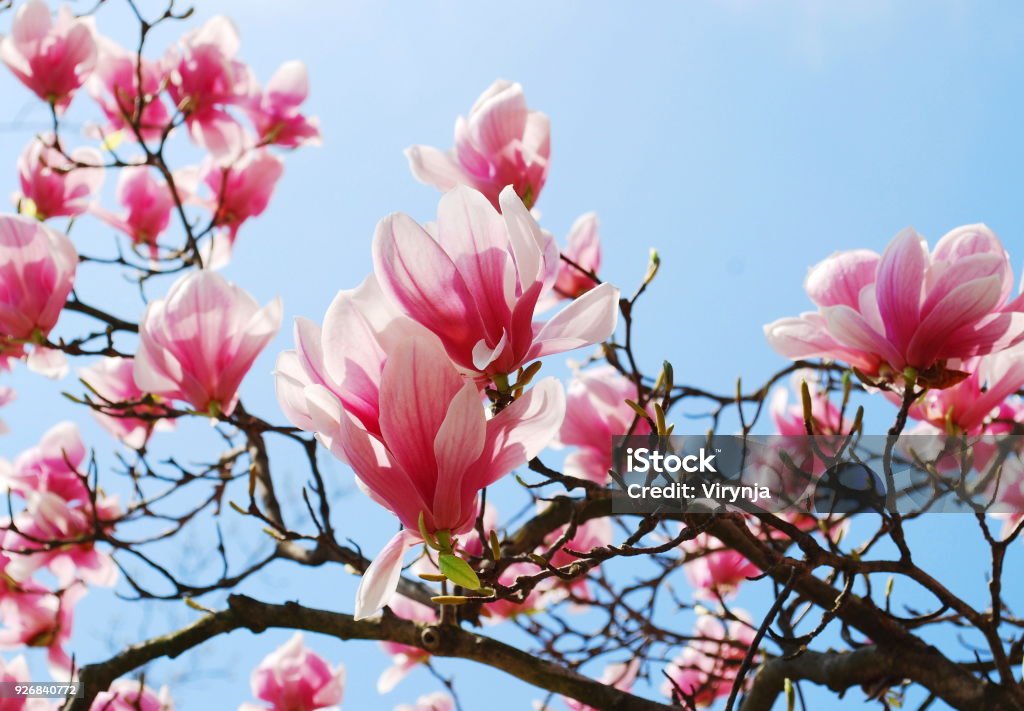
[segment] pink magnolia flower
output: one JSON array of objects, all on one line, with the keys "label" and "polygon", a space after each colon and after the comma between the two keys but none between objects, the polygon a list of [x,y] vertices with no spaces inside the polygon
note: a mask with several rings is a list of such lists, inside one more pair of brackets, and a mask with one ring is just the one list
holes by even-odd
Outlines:
[{"label": "pink magnolia flower", "polygon": [[[26,344],[39,341],[47,336],[56,323],[73,285],[78,256],[70,240],[64,235],[49,228],[35,220],[22,216],[0,215],[0,367],[7,365],[11,359],[21,358],[26,352]],[[66,368],[60,358],[54,360],[47,349],[36,346],[28,357],[28,364],[31,369],[53,377],[62,376]]]},{"label": "pink magnolia flower", "polygon": [[613,467],[612,437],[630,434],[643,435],[651,431],[647,421],[637,417],[636,413],[625,401],[639,399],[636,384],[609,365],[576,371],[568,388],[567,413],[559,434],[559,443],[579,447],[565,458],[564,472],[568,475],[604,484],[609,480],[608,472]]},{"label": "pink magnolia flower", "polygon": [[101,207],[94,208],[94,213],[104,221],[129,236],[135,245],[147,246],[153,259],[158,255],[157,239],[167,228],[176,205],[173,194],[165,181],[157,178],[147,166],[134,166],[121,169],[116,192],[117,201],[125,209],[119,214],[114,214]]},{"label": "pink magnolia flower", "polygon": [[[391,656],[393,665],[383,672],[377,681],[377,692],[383,694],[389,692],[417,666],[429,660],[430,655],[420,648],[393,642],[384,641],[380,644],[387,655]],[[397,617],[416,622],[431,623],[437,622],[437,613],[434,609],[400,595],[394,595],[387,605]],[[436,567],[432,566],[431,572],[437,573]]]},{"label": "pink magnolia flower", "polygon": [[90,20],[75,18],[69,6],[62,6],[54,22],[45,0],[27,0],[15,14],[11,36],[0,39],[0,58],[24,85],[45,101],[53,104],[60,112],[68,105],[74,93],[86,80],[96,64],[98,51],[93,29]]},{"label": "pink magnolia flower", "polygon": [[[666,671],[668,677],[662,686],[662,693],[671,698],[675,696],[677,689],[693,699],[697,707],[708,707],[718,698],[728,696],[748,647],[753,643],[754,632],[749,625],[734,621],[726,625],[718,619],[709,615],[700,615],[695,626],[694,639],[670,665]],[[733,610],[738,616],[743,617],[742,612]]]},{"label": "pink magnolia flower", "polygon": [[[396,588],[404,551],[418,539],[419,520],[422,515],[427,532],[449,531],[455,536],[471,529],[477,512],[476,493],[535,456],[552,437],[564,413],[564,397],[558,382],[550,378],[539,383],[498,414],[488,420],[477,385],[462,378],[434,338],[414,336],[399,340],[388,353],[379,377],[379,386],[368,382],[363,390],[374,402],[361,413],[378,412],[378,421],[366,423],[325,385],[316,383],[304,389],[306,411],[292,413],[300,417],[308,412],[311,426],[338,457],[349,463],[371,497],[399,517],[405,529],[394,537],[366,571],[357,596],[356,617],[367,617],[388,602]],[[358,359],[366,346],[358,345],[351,351]],[[345,359],[344,351],[332,355],[334,359]]]},{"label": "pink magnolia flower", "polygon": [[545,323],[533,321],[539,298],[551,287],[558,265],[557,249],[550,236],[544,234],[512,189],[502,190],[500,215],[477,191],[461,186],[444,195],[439,204],[436,238],[407,216],[396,212],[377,225],[373,248],[375,272],[383,290],[402,312],[439,336],[452,360],[467,371],[488,377],[503,376],[538,358],[601,342],[615,330],[618,305],[618,289],[605,283],[572,302]]},{"label": "pink magnolia flower", "polygon": [[[485,604],[482,610],[486,624],[492,625],[524,615],[532,615],[545,609],[553,599],[553,593],[558,583],[550,577],[536,583],[525,595],[522,600],[510,599],[501,599]],[[515,586],[523,578],[530,578],[539,574],[542,570],[533,563],[517,562],[507,566],[498,577],[498,584],[507,587]]]},{"label": "pink magnolia flower", "polygon": [[487,419],[476,384],[463,380],[434,340],[419,339],[400,344],[388,357],[380,377],[380,436],[370,433],[339,406],[328,414],[329,421],[337,422],[340,432],[331,449],[339,449],[376,500],[397,515],[404,526],[365,573],[357,598],[356,617],[366,617],[388,601],[395,589],[405,548],[418,538],[418,522],[421,515],[428,533],[445,530],[457,535],[471,530],[477,514],[476,494],[537,454],[553,437],[564,413],[564,396],[556,379],[544,379],[495,416]]},{"label": "pink magnolia flower", "polygon": [[12,587],[4,595],[0,595],[0,618],[4,626],[0,629],[0,649],[15,649],[25,646],[48,648],[47,656],[51,675],[56,678],[67,678],[71,668],[71,660],[63,647],[70,641],[72,631],[74,608],[86,592],[84,585],[77,583],[59,592],[53,592],[33,581],[27,581]]},{"label": "pink magnolia flower", "polygon": [[110,587],[117,581],[118,571],[109,555],[96,549],[95,542],[97,521],[104,530],[111,530],[122,512],[116,497],[98,496],[94,510],[91,504],[83,502],[68,502],[52,492],[35,492],[28,496],[26,509],[14,516],[13,526],[6,527],[0,539],[0,547],[9,559],[3,572],[14,581],[25,581],[39,569],[47,567],[64,587],[77,580],[100,586]]},{"label": "pink magnolia flower", "polygon": [[[15,197],[17,203],[30,199],[34,206],[35,217],[42,220],[58,217],[73,217],[88,211],[91,202],[100,189],[104,176],[102,155],[93,148],[81,147],[70,153],[74,163],[54,147],[52,133],[32,139],[19,158],[18,167],[21,193]],[[93,167],[76,167],[76,163],[86,164]]]},{"label": "pink magnolia flower", "polygon": [[183,276],[170,289],[166,297],[151,302],[144,313],[139,332],[140,341],[134,364],[134,377],[137,386],[144,391],[163,397],[184,400],[200,412],[231,414],[237,403],[239,385],[258,355],[279,330],[282,312],[281,299],[276,299],[263,308],[246,292],[210,270],[199,270]]},{"label": "pink magnolia flower", "polygon": [[418,697],[415,705],[403,704],[395,707],[394,711],[454,711],[455,708],[454,701],[450,695],[440,691]]},{"label": "pink magnolia flower", "polygon": [[279,68],[260,95],[254,99],[247,110],[262,144],[272,144],[292,148],[307,144],[316,146],[322,142],[318,119],[305,117],[299,110],[307,98],[309,91],[308,74],[305,64],[299,61],[288,61]]},{"label": "pink magnolia flower", "polygon": [[90,711],[173,711],[174,706],[168,689],[165,685],[157,692],[140,681],[121,679],[113,682],[108,689],[97,694],[90,707]]},{"label": "pink magnolia flower", "polygon": [[239,711],[336,711],[342,700],[345,682],[345,669],[340,664],[334,669],[321,657],[304,646],[302,633],[296,633],[289,641],[265,657],[251,675],[252,694],[268,704],[244,704]]},{"label": "pink magnolia flower", "polygon": [[[600,679],[603,684],[625,692],[630,692],[639,672],[639,659],[633,659],[628,662],[618,663],[607,665]],[[570,711],[598,711],[600,710],[568,697],[562,697],[564,703]]]},{"label": "pink magnolia flower", "polygon": [[899,381],[908,368],[915,370],[918,383],[939,389],[953,384],[966,375],[950,367],[948,362],[1000,351],[1024,339],[1024,296],[1009,300],[1013,279],[1008,257],[996,235],[983,225],[959,227],[945,235],[930,254],[923,238],[910,228],[899,233],[881,256],[867,249],[834,254],[810,270],[805,287],[819,310],[765,325],[767,340],[780,354],[793,359],[822,357],[845,361],[875,381]]},{"label": "pink magnolia flower", "polygon": [[726,597],[735,594],[739,586],[749,578],[761,575],[761,570],[741,554],[724,546],[716,539],[702,533],[695,538],[682,544],[684,551],[695,557],[684,564],[684,569],[690,583],[695,589],[695,596],[702,598]]},{"label": "pink magnolia flower", "polygon": [[[0,386],[0,407],[6,406],[16,399],[16,392],[14,389],[7,386]],[[9,430],[5,422],[0,419],[0,434],[6,434]]]},{"label": "pink magnolia flower", "polygon": [[[599,271],[601,263],[601,250],[598,219],[595,213],[587,213],[576,220],[569,232],[567,246],[561,254],[570,259],[578,266],[595,274]],[[573,299],[582,295],[595,287],[597,282],[578,268],[560,259],[557,276],[554,285],[554,291],[560,298]]]},{"label": "pink magnolia flower", "polygon": [[[166,68],[162,63],[142,58],[139,66],[140,57],[135,53],[128,51],[107,38],[99,38],[99,61],[87,84],[90,95],[99,105],[109,124],[100,132],[104,137],[118,131],[123,131],[128,139],[138,139],[134,131],[136,127],[143,141],[159,139],[171,122],[170,111],[160,95],[168,80]],[[140,68],[142,81],[141,95],[145,103],[140,116],[136,117],[140,98],[139,83]]]},{"label": "pink magnolia flower", "polygon": [[[0,683],[9,684],[23,684],[32,680],[27,663],[24,656],[20,655],[7,662],[0,657]],[[8,698],[0,698],[0,711],[52,711],[56,708],[55,704],[43,699],[31,699],[7,694]]]},{"label": "pink magnolia flower", "polygon": [[528,110],[521,85],[498,79],[481,95],[471,109],[468,118],[458,117],[455,127],[455,148],[447,153],[430,146],[415,145],[406,150],[412,172],[416,179],[446,192],[461,184],[470,186],[484,194],[495,207],[499,207],[499,194],[510,185],[529,209],[534,205],[546,180],[550,155],[550,127],[548,117],[541,112]]},{"label": "pink magnolia flower", "polygon": [[12,464],[0,459],[0,484],[25,498],[36,492],[51,492],[66,501],[88,501],[89,492],[83,479],[85,472],[84,463],[87,452],[76,425],[70,422],[63,422],[57,424],[44,434],[39,443],[19,454]]},{"label": "pink magnolia flower", "polygon": [[219,157],[233,156],[238,154],[246,142],[244,131],[227,110],[230,106],[241,106],[251,101],[256,89],[252,73],[245,64],[235,59],[240,44],[237,32],[230,20],[222,16],[216,16],[197,29],[185,35],[178,46],[164,61],[170,66],[168,91],[177,108],[184,113],[191,137],[199,145]]},{"label": "pink magnolia flower", "polygon": [[156,404],[139,404],[149,396],[134,383],[134,362],[132,358],[107,357],[79,371],[79,376],[95,395],[94,401],[101,409],[92,411],[98,422],[113,436],[131,448],[142,449],[154,429],[168,429],[174,426],[171,420],[154,418],[166,413],[165,409]]},{"label": "pink magnolia flower", "polygon": [[283,160],[264,149],[248,151],[243,157],[229,165],[222,166],[211,163],[206,171],[203,179],[213,193],[211,208],[214,212],[213,225],[227,229],[231,241],[233,242],[241,225],[248,219],[259,216],[267,207],[277,182],[284,170]]}]

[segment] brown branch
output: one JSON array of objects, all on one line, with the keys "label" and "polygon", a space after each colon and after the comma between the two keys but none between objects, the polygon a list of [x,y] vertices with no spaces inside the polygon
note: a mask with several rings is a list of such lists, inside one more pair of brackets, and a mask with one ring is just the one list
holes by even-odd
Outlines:
[{"label": "brown branch", "polygon": [[97,693],[107,688],[113,681],[146,664],[162,657],[174,658],[215,637],[240,628],[259,633],[270,627],[303,630],[342,639],[385,640],[420,648],[435,656],[463,658],[488,665],[550,692],[575,698],[596,708],[626,711],[668,711],[671,707],[624,692],[499,641],[457,628],[417,624],[386,613],[379,617],[357,621],[350,615],[305,607],[293,602],[280,605],[261,602],[245,596],[231,595],[226,609],[211,614],[180,630],[130,647],[106,661],[85,666],[81,669],[80,678],[85,688],[83,696],[69,700],[63,707],[65,711],[86,711]]}]

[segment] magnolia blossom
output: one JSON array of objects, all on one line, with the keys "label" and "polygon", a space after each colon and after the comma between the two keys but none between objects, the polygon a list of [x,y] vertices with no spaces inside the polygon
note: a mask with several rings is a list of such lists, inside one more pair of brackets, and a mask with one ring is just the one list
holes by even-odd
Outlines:
[{"label": "magnolia blossom", "polygon": [[[605,669],[600,679],[601,683],[624,692],[630,692],[639,672],[640,660],[634,658],[628,662],[609,664]],[[600,710],[568,697],[562,697],[564,703],[570,711],[598,711]]]},{"label": "magnolia blossom", "polygon": [[91,20],[75,18],[69,6],[62,6],[55,22],[45,0],[29,0],[20,6],[14,17],[11,36],[0,38],[0,58],[22,83],[42,99],[52,104],[61,112],[68,105],[74,93],[86,80],[96,64],[98,51]]},{"label": "magnolia blossom", "polygon": [[342,700],[345,682],[345,669],[340,664],[334,669],[321,657],[304,646],[302,633],[296,633],[289,641],[265,657],[252,673],[251,682],[252,694],[267,704],[243,704],[238,711],[337,711]]},{"label": "magnolia blossom", "polygon": [[173,711],[174,706],[168,689],[165,685],[157,692],[140,681],[121,679],[113,682],[108,689],[97,694],[90,707],[90,711]]},{"label": "magnolia blossom", "polygon": [[[606,517],[598,517],[579,524],[571,538],[556,551],[552,555],[549,562],[555,567],[564,568],[578,561],[580,557],[568,551],[573,551],[584,554],[611,544],[613,539],[612,521]],[[586,576],[580,576],[567,583],[553,578],[551,582],[556,582],[559,589],[570,593],[580,600],[588,601],[592,599],[591,593]],[[557,542],[566,531],[565,528],[554,531],[547,539],[545,543],[549,546]]]},{"label": "magnolia blossom", "polygon": [[168,91],[178,109],[184,113],[191,137],[199,145],[219,157],[235,156],[240,152],[246,141],[243,129],[227,110],[230,106],[241,106],[250,102],[256,88],[252,73],[246,65],[235,59],[240,44],[237,31],[230,20],[222,16],[216,16],[197,29],[185,35],[176,49],[171,51],[165,62],[170,66]]},{"label": "magnolia blossom", "polygon": [[576,220],[569,231],[567,248],[561,251],[563,256],[571,260],[576,266],[561,259],[554,285],[554,292],[561,298],[572,299],[582,295],[596,286],[595,280],[580,269],[586,270],[595,274],[599,271],[602,257],[597,214],[587,213]]},{"label": "magnolia blossom", "polygon": [[[87,89],[107,118],[108,124],[100,133],[107,137],[120,130],[130,139],[139,138],[146,141],[160,138],[171,122],[170,112],[160,95],[168,79],[165,64],[141,58],[135,53],[128,51],[106,37],[99,39],[99,61],[87,84]],[[141,73],[141,97],[145,102],[140,116],[136,116],[140,102],[139,79]],[[137,128],[139,136],[134,133]]]},{"label": "magnolia blossom", "polygon": [[214,211],[213,223],[228,230],[231,241],[235,239],[238,229],[246,220],[260,215],[267,207],[276,184],[284,169],[283,160],[264,149],[248,151],[242,158],[227,166],[221,166],[210,163],[202,179],[212,191],[211,207]]},{"label": "magnolia blossom", "polygon": [[[461,377],[435,340],[423,338],[404,341],[389,353],[379,378],[379,435],[367,429],[334,398],[324,397],[314,417],[324,423],[317,430],[335,429],[336,436],[330,437],[330,447],[349,463],[373,498],[397,515],[405,529],[395,536],[364,574],[357,597],[355,616],[366,617],[387,603],[396,588],[404,550],[418,539],[421,516],[427,532],[449,531],[453,536],[470,531],[477,515],[477,493],[536,455],[554,436],[564,412],[564,396],[557,380],[546,378],[492,418],[486,416],[476,384]],[[330,395],[325,387],[320,395]]]},{"label": "magnolia blossom", "polygon": [[[30,671],[24,656],[20,655],[9,661],[0,658],[0,683],[7,684],[24,684],[31,681]],[[43,699],[33,699],[16,696],[12,694],[4,694],[9,698],[0,698],[0,711],[52,711],[56,708],[55,704]]]},{"label": "magnolia blossom", "polygon": [[26,646],[47,648],[47,657],[51,675],[56,678],[66,678],[71,670],[71,660],[64,648],[69,641],[72,631],[74,608],[86,591],[82,584],[77,583],[59,592],[53,592],[32,581],[26,581],[9,588],[0,598],[0,620],[4,624],[0,629],[0,649],[15,649]]},{"label": "magnolia blossom", "polygon": [[436,238],[405,214],[395,213],[377,225],[373,248],[375,272],[383,290],[399,309],[439,337],[453,362],[465,370],[486,377],[503,377],[538,358],[601,342],[615,330],[619,290],[604,283],[571,303],[545,323],[532,321],[540,297],[550,289],[558,267],[558,252],[552,238],[544,234],[511,188],[501,192],[501,213],[497,212],[478,191],[461,186],[444,195],[439,203]]},{"label": "magnolia blossom", "polygon": [[739,586],[749,578],[761,575],[761,570],[741,554],[724,546],[718,541],[707,534],[701,533],[691,540],[683,541],[682,548],[692,558],[683,565],[690,584],[695,588],[695,596],[705,598],[713,598],[735,594]]},{"label": "magnolia blossom", "polygon": [[413,175],[420,181],[446,192],[461,184],[471,186],[485,195],[496,208],[499,204],[499,194],[510,185],[529,209],[534,205],[546,180],[550,155],[550,127],[548,117],[541,112],[528,109],[521,84],[498,79],[481,95],[471,109],[468,118],[458,117],[455,127],[455,148],[447,153],[430,146],[415,145],[406,150]]},{"label": "magnolia blossom", "polygon": [[[392,659],[393,665],[383,672],[377,681],[377,691],[382,694],[390,691],[417,666],[429,660],[430,655],[420,648],[382,640],[381,645],[383,649]],[[400,595],[394,595],[388,603],[391,610],[398,617],[415,622],[432,623],[437,622],[437,611],[432,608]],[[431,572],[436,573],[436,567],[432,566]],[[419,560],[427,560],[425,556]]]},{"label": "magnolia blossom", "polygon": [[[39,341],[47,336],[56,323],[73,285],[78,256],[70,240],[64,235],[28,217],[0,215],[0,368],[8,365],[10,360],[25,356],[27,344]],[[28,358],[29,368],[54,377],[62,376],[66,368],[61,358],[36,345]]]},{"label": "magnolia blossom", "polygon": [[258,355],[279,330],[282,308],[280,300],[276,299],[263,308],[246,292],[210,270],[199,270],[183,276],[171,288],[165,298],[151,302],[144,313],[139,332],[140,341],[134,364],[134,382],[142,390],[159,396],[186,401],[200,412],[231,414],[237,403],[239,385]]},{"label": "magnolia blossom", "polygon": [[38,569],[47,567],[64,587],[77,580],[100,586],[112,586],[117,580],[118,570],[110,556],[96,549],[94,541],[97,525],[109,531],[122,513],[117,497],[96,496],[95,507],[90,502],[68,501],[53,493],[42,491],[29,494],[25,509],[14,516],[13,525],[8,524],[0,538],[0,547],[8,558],[3,572],[13,581],[25,581]]},{"label": "magnolia blossom", "polygon": [[1009,300],[1013,279],[1008,257],[996,235],[983,225],[959,227],[945,235],[930,254],[925,240],[909,227],[897,235],[881,256],[867,249],[836,253],[811,269],[804,286],[819,310],[765,325],[765,333],[771,346],[788,358],[826,357],[847,362],[873,381],[899,381],[911,370],[918,384],[942,389],[967,376],[949,364],[952,359],[965,359],[1002,350],[1024,339],[1024,296]]},{"label": "magnolia blossom", "polygon": [[[18,166],[21,194],[16,196],[16,204],[31,201],[31,209],[40,221],[55,217],[71,217],[79,215],[87,211],[94,196],[98,193],[103,181],[102,156],[97,150],[87,147],[81,147],[72,151],[70,160],[54,146],[53,134],[33,138],[18,159]],[[78,164],[96,167],[82,167]]]},{"label": "magnolia blossom", "polygon": [[148,247],[152,257],[156,258],[158,252],[157,239],[167,228],[176,205],[174,196],[166,182],[157,178],[148,166],[134,166],[121,169],[115,198],[124,209],[120,214],[114,214],[100,207],[92,209],[96,215],[112,226],[129,236],[135,245]]},{"label": "magnolia blossom", "polygon": [[65,501],[89,501],[89,491],[83,479],[85,474],[84,463],[87,452],[76,425],[70,422],[63,422],[57,424],[44,434],[39,443],[19,454],[12,464],[0,458],[0,485],[25,498],[36,492],[47,492],[55,494]]},{"label": "magnolia blossom", "polygon": [[[711,615],[700,615],[696,623],[693,640],[669,666],[666,671],[668,677],[662,685],[662,693],[671,698],[677,695],[677,689],[693,699],[697,707],[708,707],[718,698],[728,696],[748,647],[754,642],[754,630],[743,622],[732,621],[727,625]],[[743,615],[740,611],[732,610],[742,619]]]},{"label": "magnolia blossom", "polygon": [[285,413],[296,426],[313,432],[337,456],[351,465],[368,494],[398,517],[406,529],[396,535],[366,572],[358,595],[356,615],[367,616],[387,603],[396,588],[403,552],[419,538],[419,520],[422,515],[427,532],[448,531],[457,536],[471,528],[476,516],[476,493],[534,456],[551,439],[564,413],[564,396],[558,382],[549,378],[539,383],[494,417],[487,419],[476,383],[465,380],[451,363],[437,339],[387,305],[372,278],[356,290],[339,294],[329,309],[322,330],[304,319],[296,322],[297,351],[281,354],[276,369],[278,398]]},{"label": "magnolia blossom", "polygon": [[448,694],[444,692],[436,692],[419,697],[414,705],[402,704],[395,707],[394,711],[454,711],[455,707],[453,698]]},{"label": "magnolia blossom", "polygon": [[282,65],[272,77],[260,95],[254,98],[248,109],[261,143],[294,148],[305,144],[320,145],[321,137],[318,120],[304,116],[299,110],[307,98],[309,91],[308,74],[305,64],[299,61],[289,61]]},{"label": "magnolia blossom", "polygon": [[566,457],[563,471],[568,475],[604,484],[608,481],[609,471],[613,467],[612,437],[628,434],[643,435],[651,431],[647,420],[637,417],[637,413],[627,404],[626,400],[638,401],[638,392],[635,383],[607,365],[576,371],[568,388],[567,412],[558,437],[560,443],[579,448]]}]

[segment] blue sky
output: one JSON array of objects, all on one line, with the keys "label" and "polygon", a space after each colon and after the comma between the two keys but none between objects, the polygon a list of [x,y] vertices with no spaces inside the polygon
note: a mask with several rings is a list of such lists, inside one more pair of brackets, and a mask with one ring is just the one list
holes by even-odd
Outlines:
[{"label": "blue sky", "polygon": [[[913,225],[932,241],[959,224],[985,221],[1002,237],[1018,273],[1024,263],[1023,126],[1024,5],[1011,2],[659,2],[375,3],[291,1],[286,5],[237,1],[202,3],[193,21],[222,12],[235,19],[242,37],[242,56],[264,81],[282,61],[297,58],[308,63],[313,88],[308,110],[320,117],[326,145],[288,155],[285,175],[267,214],[243,227],[229,275],[264,302],[280,294],[288,322],[297,314],[319,320],[336,290],[355,286],[370,269],[370,241],[376,220],[397,209],[423,221],[433,218],[438,194],[410,178],[402,150],[413,142],[449,146],[455,117],[497,76],[523,82],[530,105],[549,113],[553,127],[552,171],[538,203],[544,225],[562,239],[575,217],[592,209],[601,217],[607,279],[630,289],[644,272],[649,246],[660,250],[664,271],[637,314],[641,359],[650,369],[669,358],[680,381],[730,391],[737,375],[753,385],[784,364],[763,342],[762,324],[808,307],[801,283],[807,267],[839,248],[882,248],[901,227]],[[248,670],[288,634],[237,635],[205,647],[192,661],[155,664],[148,676],[172,683],[181,709],[233,708],[248,697]],[[163,603],[136,612],[97,590],[83,604],[75,647],[86,660],[195,616],[181,604]],[[70,383],[51,385],[18,370],[8,378],[23,396],[1,414],[14,431],[0,440],[0,455],[12,457],[61,417],[77,419],[102,460],[114,451],[106,435],[58,396]],[[985,594],[982,563],[968,523],[947,516],[931,518],[921,526],[922,556],[971,596]],[[382,703],[371,682],[389,662],[370,645],[316,639],[315,648],[350,668],[346,708],[389,708],[437,686],[419,671]],[[341,570],[300,571],[280,565],[247,589],[269,600],[290,599],[350,611],[354,581]],[[14,160],[44,114],[7,72],[0,72],[0,166],[0,192],[16,190]],[[380,548],[393,529],[393,519],[365,505],[342,466],[327,464],[336,493],[338,522],[370,552]],[[457,670],[466,711],[481,709],[499,688],[509,708],[525,708],[540,693],[487,670],[442,661],[442,671]],[[292,344],[288,326],[254,367],[242,390],[249,409],[279,419],[269,374],[276,353]],[[124,299],[123,314],[133,315],[130,290],[83,271],[82,290],[93,299]],[[73,234],[81,251],[109,251],[110,230],[84,221]],[[99,16],[100,28],[126,42],[126,9],[114,0]],[[302,463],[283,450],[279,475],[296,503]],[[244,544],[259,539],[258,527],[233,519],[225,529]],[[187,430],[200,457],[210,434],[198,423]],[[768,603],[754,595],[740,600],[755,613]],[[879,401],[872,421],[882,423],[892,410]],[[174,35],[157,31],[156,47]]]}]

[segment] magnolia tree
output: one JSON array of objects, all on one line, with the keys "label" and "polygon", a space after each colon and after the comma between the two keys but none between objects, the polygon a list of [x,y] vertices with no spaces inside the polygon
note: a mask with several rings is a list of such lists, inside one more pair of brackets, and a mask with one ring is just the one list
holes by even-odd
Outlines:
[{"label": "magnolia tree", "polygon": [[[173,3],[151,16],[130,0],[119,9],[135,19],[138,43],[124,48],[101,33],[108,2],[83,15],[30,0],[6,13],[0,60],[49,110],[51,128],[31,139],[18,160],[15,208],[0,217],[0,365],[64,379],[62,390],[119,442],[119,455],[103,462],[72,422],[54,423],[34,447],[0,463],[8,504],[0,553],[1,681],[31,681],[22,647],[46,648],[52,682],[80,681],[81,693],[63,700],[2,698],[1,709],[170,709],[174,690],[149,688],[140,674],[152,661],[184,655],[233,630],[290,629],[295,635],[252,671],[251,697],[239,694],[240,708],[309,711],[341,706],[345,669],[310,650],[321,637],[378,641],[395,662],[377,683],[387,693],[413,668],[443,656],[465,659],[435,692],[399,709],[458,709],[458,671],[484,664],[541,690],[541,705],[574,709],[805,708],[805,688],[817,684],[840,696],[857,686],[883,707],[897,707],[905,695],[962,709],[1024,709],[1022,622],[1002,594],[1006,555],[1024,525],[1017,450],[977,451],[1006,475],[975,490],[1004,505],[1001,520],[977,506],[966,517],[991,554],[991,570],[978,595],[964,597],[916,559],[907,538],[925,510],[822,511],[814,507],[630,510],[613,436],[669,440],[685,403],[704,410],[696,435],[745,437],[759,427],[789,439],[791,452],[821,436],[851,449],[872,417],[892,416],[882,453],[888,481],[904,431],[971,437],[1019,432],[1024,414],[1017,392],[1024,384],[1024,298],[1014,296],[1010,260],[996,236],[982,224],[953,229],[932,248],[912,229],[897,234],[882,255],[863,249],[835,253],[812,268],[804,285],[815,310],[765,325],[765,337],[789,363],[759,387],[720,393],[678,382],[670,363],[645,373],[634,350],[634,309],[660,271],[655,253],[642,280],[625,292],[603,280],[597,218],[583,215],[562,247],[537,221],[551,151],[548,117],[527,105],[522,86],[498,79],[456,123],[453,148],[414,146],[406,152],[413,177],[440,190],[436,222],[422,225],[403,213],[385,216],[366,245],[374,269],[360,284],[343,284],[320,318],[294,322],[294,348],[279,354],[273,380],[247,371],[283,325],[281,302],[261,303],[217,272],[245,243],[245,224],[267,209],[289,151],[318,144],[321,128],[302,109],[308,90],[305,65],[288,61],[262,85],[239,56],[239,37],[226,17],[195,23]],[[187,601],[195,621],[102,660],[72,655],[76,604],[94,589],[113,586],[128,598]],[[228,593],[273,563],[315,568],[326,584],[351,572],[361,576],[356,597],[327,610]],[[206,538],[222,572],[194,580],[176,571],[174,543],[194,526],[238,516],[264,553],[246,568],[230,564],[237,539]],[[147,448],[191,419],[212,422],[222,445],[189,457],[154,458]],[[367,502],[393,514],[398,532],[387,542],[360,535],[358,499],[338,503],[330,491],[354,482]],[[86,302],[76,292],[77,278],[131,278],[141,298]],[[253,412],[238,397],[246,377],[253,387],[275,388],[281,411]],[[307,469],[302,491],[285,492],[276,445]],[[116,257],[86,256],[81,235],[116,234]],[[573,350],[575,374],[567,385],[541,372]],[[809,454],[814,478],[833,472],[838,450]],[[153,48],[151,31],[179,23],[184,33],[171,46]],[[761,608],[745,612],[733,604],[740,587],[758,589]],[[521,511],[499,511],[489,490],[529,502]],[[72,337],[50,333],[66,311],[83,327]],[[63,116],[72,103],[94,120],[72,130]],[[328,456],[347,465],[342,483],[320,470]],[[283,514],[284,494],[304,502],[300,517]],[[116,181],[115,199],[103,205],[103,180]],[[510,644],[508,628],[531,641]]]}]

